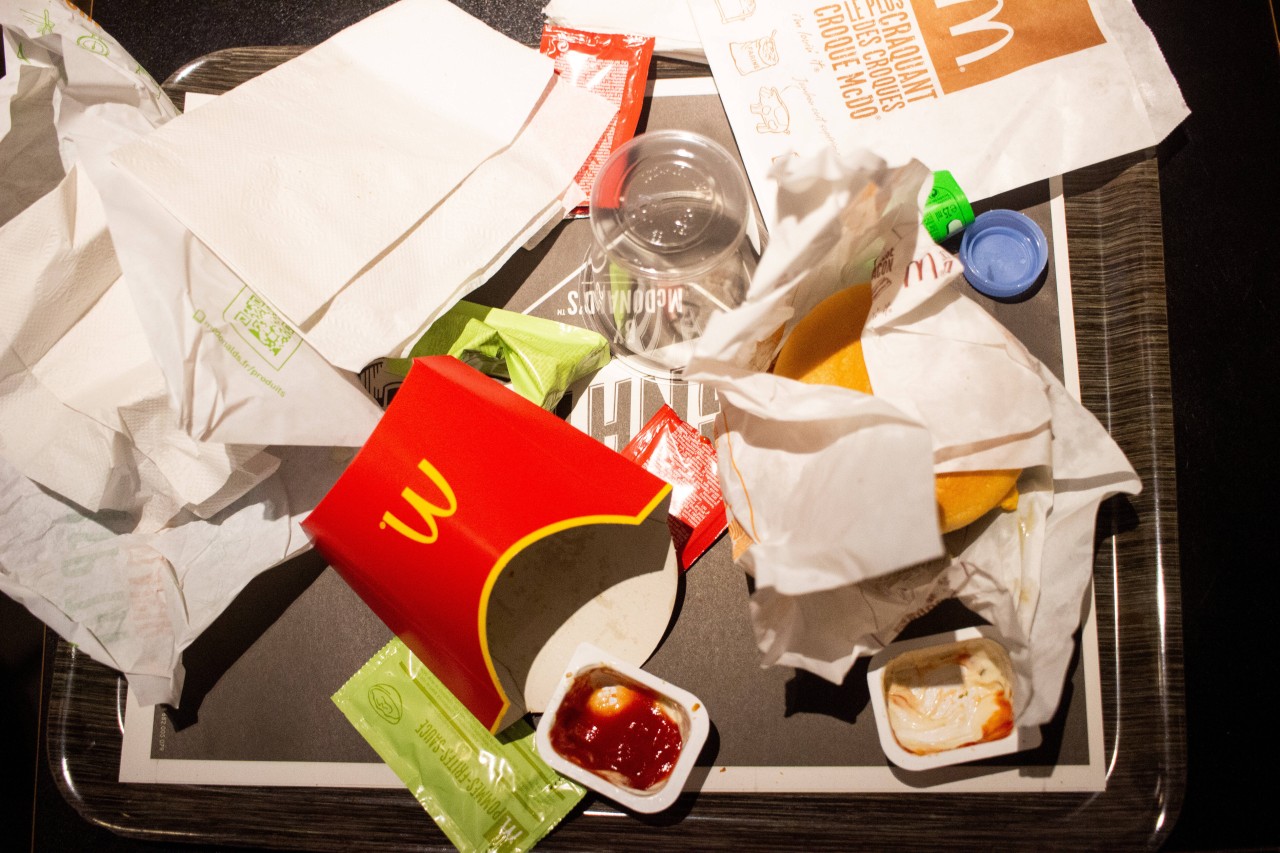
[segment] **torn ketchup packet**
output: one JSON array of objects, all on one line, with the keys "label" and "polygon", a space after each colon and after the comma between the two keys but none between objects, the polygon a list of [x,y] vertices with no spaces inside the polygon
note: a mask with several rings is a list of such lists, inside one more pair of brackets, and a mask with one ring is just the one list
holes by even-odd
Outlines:
[{"label": "torn ketchup packet", "polygon": [[[623,34],[589,32],[548,24],[543,29],[540,51],[553,59],[556,72],[574,85],[598,95],[616,105],[618,110],[574,180],[589,199],[596,175],[611,153],[634,135],[642,108],[647,76],[654,45],[653,37]],[[571,213],[576,217],[587,216],[588,207],[582,204]]]},{"label": "torn ketchup packet", "polygon": [[664,404],[622,450],[622,454],[673,487],[668,520],[682,571],[687,569],[711,546],[727,527],[726,513],[719,482],[715,446],[690,424],[682,420],[670,406]]}]

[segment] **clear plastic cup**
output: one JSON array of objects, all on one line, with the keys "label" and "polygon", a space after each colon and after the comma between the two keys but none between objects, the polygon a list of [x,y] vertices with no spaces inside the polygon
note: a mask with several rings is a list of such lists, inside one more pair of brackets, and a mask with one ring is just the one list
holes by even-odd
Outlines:
[{"label": "clear plastic cup", "polygon": [[664,130],[638,135],[611,154],[595,181],[589,206],[593,243],[580,285],[586,315],[608,340],[615,355],[647,371],[666,375],[684,368],[711,315],[737,307],[743,299],[760,254],[747,235],[752,215],[748,185],[741,166],[726,149],[706,137],[688,131]]}]

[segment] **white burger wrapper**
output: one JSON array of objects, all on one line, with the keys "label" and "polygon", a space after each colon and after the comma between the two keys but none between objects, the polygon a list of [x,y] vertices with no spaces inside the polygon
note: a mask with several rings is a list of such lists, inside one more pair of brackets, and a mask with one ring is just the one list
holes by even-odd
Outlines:
[{"label": "white burger wrapper", "polygon": [[[687,376],[717,388],[724,422],[717,443],[723,492],[731,516],[753,541],[739,561],[756,582],[750,610],[764,663],[799,667],[839,683],[857,659],[882,649],[912,620],[947,597],[956,597],[1006,637],[1015,668],[1018,726],[1046,723],[1056,709],[1092,572],[1093,534],[1098,504],[1111,494],[1139,492],[1138,477],[1108,433],[1012,335],[953,284],[963,284],[961,263],[932,241],[920,223],[920,203],[931,185],[931,171],[917,161],[893,170],[865,151],[842,157],[830,151],[780,162],[775,168],[780,216],[743,306],[714,317],[696,349]],[[845,286],[870,281],[874,302],[861,339],[875,397],[836,387],[805,384],[764,372],[795,323],[823,299]],[[939,536],[933,482],[935,472],[1022,468],[1018,510],[994,513],[944,538]]]},{"label": "white burger wrapper", "polygon": [[335,481],[347,463],[352,451],[323,448],[271,448],[280,461],[279,471],[209,520],[187,518],[150,533],[121,531],[118,512],[86,513],[44,490],[0,459],[0,494],[4,495],[0,540],[0,593],[8,595],[91,658],[123,673],[140,704],[179,704],[185,673],[181,654],[226,608],[247,583],[263,571],[312,547],[299,523]]},{"label": "white burger wrapper", "polygon": [[[118,145],[135,140],[178,114],[167,98],[117,41],[77,10],[56,0],[0,1],[6,71],[0,85],[0,341],[0,589],[92,658],[125,674],[142,704],[178,703],[183,681],[182,651],[217,617],[251,578],[310,546],[298,523],[344,469],[351,451],[274,445],[306,443],[359,446],[377,420],[380,410],[356,385],[304,344],[286,351],[277,369],[234,330],[236,318],[220,316],[244,284],[216,278],[198,241],[167,240],[166,221],[132,209],[106,157]],[[226,442],[201,434],[222,406],[244,430],[244,442]]]}]

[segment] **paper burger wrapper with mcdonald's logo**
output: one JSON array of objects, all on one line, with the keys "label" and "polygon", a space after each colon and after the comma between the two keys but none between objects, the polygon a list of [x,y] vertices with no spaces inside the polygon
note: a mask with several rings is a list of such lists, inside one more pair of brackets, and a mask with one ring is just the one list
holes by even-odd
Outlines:
[{"label": "paper burger wrapper with mcdonald's logo", "polygon": [[541,711],[557,682],[561,667],[581,641],[588,641],[638,665],[648,658],[663,636],[675,604],[678,570],[667,519],[671,487],[629,460],[456,359],[438,356],[417,359],[376,430],[337,483],[304,522],[318,549],[372,609],[487,728],[496,732],[528,711]]},{"label": "paper burger wrapper with mcdonald's logo", "polygon": [[949,170],[974,201],[1158,144],[1187,116],[1187,107],[1157,43],[1130,0],[1058,0],[1054,2],[882,2],[842,3],[777,0],[749,4],[724,0],[690,0],[689,9],[768,230],[773,231],[785,215],[776,204],[779,187],[773,164],[826,149],[845,155],[866,148],[895,164],[915,160]]}]

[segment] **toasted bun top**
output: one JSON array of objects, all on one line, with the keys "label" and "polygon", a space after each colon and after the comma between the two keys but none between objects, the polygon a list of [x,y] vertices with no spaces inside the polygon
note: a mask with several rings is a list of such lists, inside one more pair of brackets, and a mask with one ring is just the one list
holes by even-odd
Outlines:
[{"label": "toasted bun top", "polygon": [[871,307],[871,289],[869,284],[857,284],[839,291],[821,302],[795,326],[779,354],[774,369],[775,374],[809,383],[841,386],[869,394],[873,393],[862,350],[861,333]]}]

